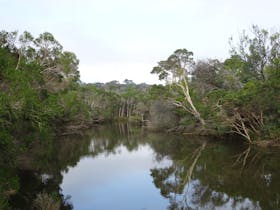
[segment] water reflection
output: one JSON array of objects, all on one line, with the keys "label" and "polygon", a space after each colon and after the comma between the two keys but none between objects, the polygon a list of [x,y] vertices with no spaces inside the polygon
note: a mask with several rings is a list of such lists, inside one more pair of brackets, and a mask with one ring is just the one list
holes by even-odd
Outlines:
[{"label": "water reflection", "polygon": [[168,202],[162,197],[152,183],[152,179],[149,172],[149,169],[155,167],[163,167],[171,163],[168,160],[159,162],[153,160],[153,150],[147,145],[143,146],[139,146],[135,151],[128,151],[126,147],[120,146],[115,149],[115,153],[102,153],[94,158],[90,156],[84,158],[80,160],[76,167],[72,168],[66,173],[64,175],[64,179],[61,186],[64,194],[71,194],[75,209],[121,209],[165,209]]},{"label": "water reflection", "polygon": [[[159,169],[153,169],[152,174],[156,186],[161,190],[161,194],[170,200],[169,209],[279,209],[280,205],[279,176],[279,166],[277,162],[280,156],[272,152],[255,150],[252,148],[243,149],[241,148],[233,150],[233,145],[224,145],[220,143],[212,144],[206,146],[195,165],[194,171],[193,153],[194,148],[187,144],[183,144],[177,152],[168,154],[172,157],[172,165],[168,167]],[[190,170],[192,170],[192,179],[189,178]],[[196,147],[201,149],[201,146]]]},{"label": "water reflection", "polygon": [[278,152],[257,150],[231,142],[219,142],[203,138],[185,137],[147,132],[141,128],[122,124],[111,126],[100,126],[85,132],[83,136],[64,137],[51,143],[36,142],[30,150],[20,155],[15,168],[10,169],[19,181],[19,192],[10,198],[10,204],[13,209],[29,209],[37,194],[43,192],[51,193],[56,192],[64,201],[68,194],[72,198],[67,200],[61,209],[148,209],[268,209],[280,209],[280,176],[279,165],[280,157]]}]

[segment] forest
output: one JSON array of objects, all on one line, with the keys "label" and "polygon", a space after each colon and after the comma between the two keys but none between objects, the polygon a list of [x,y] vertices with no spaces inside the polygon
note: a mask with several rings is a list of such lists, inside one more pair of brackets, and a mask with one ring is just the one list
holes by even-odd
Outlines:
[{"label": "forest", "polygon": [[[222,61],[216,59],[198,60],[193,60],[193,52],[183,48],[175,50],[168,58],[164,58],[156,64],[150,73],[158,75],[159,80],[164,81],[164,85],[135,84],[132,80],[127,79],[122,82],[116,81],[105,83],[84,83],[80,80],[79,71],[79,60],[73,52],[64,50],[62,46],[51,33],[47,32],[41,34],[37,37],[26,31],[20,34],[16,31],[9,32],[5,31],[0,31],[0,164],[3,168],[0,173],[5,174],[4,165],[17,165],[17,154],[28,149],[35,142],[46,142],[51,143],[54,136],[65,136],[71,134],[79,134],[92,125],[115,122],[127,122],[144,127],[155,132],[159,131],[172,132],[178,135],[198,135],[218,137],[222,139],[235,138],[242,143],[263,147],[280,146],[280,32],[272,32],[254,25],[248,31],[244,31],[237,39],[230,38],[230,56]],[[17,189],[16,182],[11,181],[8,185],[0,186],[0,207],[6,205],[6,199]]]}]

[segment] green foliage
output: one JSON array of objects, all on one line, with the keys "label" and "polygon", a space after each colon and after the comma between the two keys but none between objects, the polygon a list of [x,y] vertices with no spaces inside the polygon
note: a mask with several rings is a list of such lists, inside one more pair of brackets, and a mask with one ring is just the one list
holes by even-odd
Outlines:
[{"label": "green foliage", "polygon": [[259,28],[257,25],[252,25],[251,29],[251,33],[243,32],[240,37],[239,43],[235,45],[232,44],[231,54],[232,54],[231,60],[226,63],[235,70],[237,70],[240,75],[242,80],[246,82],[253,79],[259,80],[263,81],[267,79],[265,70],[267,66],[275,65],[275,61],[279,59],[280,51],[280,44],[279,46],[280,38],[280,33],[278,32],[269,33],[269,30]]},{"label": "green foliage", "polygon": [[79,91],[75,90],[70,90],[63,94],[59,95],[59,103],[58,105],[60,106],[63,113],[63,118],[72,121],[75,119],[80,117],[82,119],[87,120],[89,116],[88,115],[89,107],[84,103],[83,102],[80,94]]},{"label": "green foliage", "polygon": [[168,86],[158,85],[152,85],[151,90],[150,88],[149,94],[151,99],[159,99],[168,98],[170,95],[170,90],[169,92],[170,88]]},{"label": "green foliage", "polygon": [[62,47],[52,34],[45,32],[35,39],[28,31],[18,36],[18,32],[11,32],[1,31],[0,34],[0,167],[0,209],[9,209],[8,202],[9,197],[17,191],[19,187],[18,179],[5,168],[15,164],[16,155],[27,150],[32,145],[40,144],[45,145],[45,151],[49,150],[51,137],[64,126],[81,123],[86,124],[92,122],[89,118],[90,108],[84,100],[80,90],[78,81],[79,77],[78,67],[79,61],[74,53],[63,51]]},{"label": "green foliage", "polygon": [[34,208],[37,210],[59,210],[61,205],[61,201],[59,197],[56,195],[55,194],[39,193],[33,203]]},{"label": "green foliage", "polygon": [[12,151],[14,146],[13,141],[14,140],[10,133],[6,131],[1,131],[0,134],[0,150],[4,152],[1,152],[5,154],[1,154],[1,158],[5,159],[5,157],[7,154],[7,153]]},{"label": "green foliage", "polygon": [[189,51],[185,49],[177,49],[173,54],[169,56],[167,60],[160,61],[157,66],[153,68],[154,69],[150,72],[153,74],[157,74],[160,80],[164,80],[170,83],[180,80],[187,75],[187,71],[190,71],[191,68],[194,63],[193,58],[193,52]]},{"label": "green foliage", "polygon": [[8,202],[8,197],[11,195],[16,193],[19,188],[19,183],[18,179],[11,170],[10,168],[0,162],[0,167],[1,165],[0,172],[0,209],[10,210],[11,209]]},{"label": "green foliage", "polygon": [[18,37],[18,32],[8,32],[2,31],[0,34],[0,117],[1,150],[5,151],[16,141],[20,142],[19,146],[28,144],[37,139],[45,139],[46,135],[53,133],[54,128],[62,121],[88,120],[89,107],[82,99],[82,97],[78,90],[75,90],[79,77],[78,66],[79,62],[74,53],[62,51],[62,47],[52,34],[48,33],[41,34],[38,38],[34,38],[29,32],[25,32]]}]

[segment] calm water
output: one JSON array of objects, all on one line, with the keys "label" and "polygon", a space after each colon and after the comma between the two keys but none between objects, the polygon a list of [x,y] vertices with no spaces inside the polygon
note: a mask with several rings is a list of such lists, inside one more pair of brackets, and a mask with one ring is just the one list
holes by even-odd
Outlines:
[{"label": "calm water", "polygon": [[31,150],[19,157],[17,168],[9,172],[18,178],[20,186],[19,193],[13,196],[10,201],[10,205],[15,209],[31,209],[32,203],[39,192],[56,193],[66,200],[62,209],[89,210],[145,210],[180,209],[280,209],[280,157],[278,151],[268,150],[262,151],[229,141],[218,141],[211,139],[188,137],[183,137],[161,133],[150,133],[139,128],[131,127],[124,125],[95,127],[81,136],[64,137],[56,140],[54,144],[38,144]]}]

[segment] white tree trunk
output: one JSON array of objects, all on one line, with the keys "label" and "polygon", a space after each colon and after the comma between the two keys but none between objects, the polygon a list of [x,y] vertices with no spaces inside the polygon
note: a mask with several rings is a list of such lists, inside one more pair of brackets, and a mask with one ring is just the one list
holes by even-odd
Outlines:
[{"label": "white tree trunk", "polygon": [[176,105],[183,108],[190,113],[197,119],[198,119],[202,126],[206,126],[204,125],[206,124],[204,120],[201,116],[199,112],[197,110],[193,103],[189,92],[189,88],[187,82],[185,78],[185,76],[183,76],[182,79],[182,85],[179,80],[176,86],[180,87],[183,92],[184,96],[190,107],[190,108],[187,107],[182,104],[183,103],[178,102],[174,103]]}]

